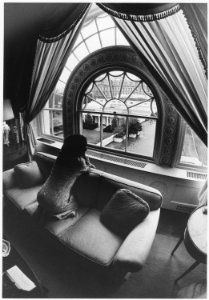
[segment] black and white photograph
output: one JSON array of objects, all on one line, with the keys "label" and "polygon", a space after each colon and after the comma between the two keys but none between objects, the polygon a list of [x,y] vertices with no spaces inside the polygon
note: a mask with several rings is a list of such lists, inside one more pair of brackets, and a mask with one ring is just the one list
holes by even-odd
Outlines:
[{"label": "black and white photograph", "polygon": [[2,72],[2,208],[2,271],[1,298],[54,298],[107,299],[111,298],[160,299],[207,299],[207,204],[208,200],[207,181],[208,151],[207,147],[208,85],[208,1],[181,2],[141,1],[44,1],[26,2],[4,1],[1,6]]}]

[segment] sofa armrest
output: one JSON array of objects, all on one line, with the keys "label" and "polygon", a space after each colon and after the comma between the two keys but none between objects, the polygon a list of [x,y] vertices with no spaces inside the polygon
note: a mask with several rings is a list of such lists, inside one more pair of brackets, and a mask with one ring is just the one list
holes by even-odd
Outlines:
[{"label": "sofa armrest", "polygon": [[7,190],[16,186],[17,184],[15,179],[14,170],[15,169],[10,169],[3,172],[3,191]]},{"label": "sofa armrest", "polygon": [[33,160],[36,161],[43,176],[44,176],[45,180],[49,177],[50,174],[57,157],[56,156],[41,152],[37,152],[33,157]]},{"label": "sofa armrest", "polygon": [[159,220],[160,209],[153,211],[151,211],[145,219],[131,231],[122,244],[119,249],[114,258],[113,264],[116,265],[122,269],[126,270],[128,272],[135,272],[141,269],[145,262],[148,256],[151,249],[152,244],[154,240]]}]

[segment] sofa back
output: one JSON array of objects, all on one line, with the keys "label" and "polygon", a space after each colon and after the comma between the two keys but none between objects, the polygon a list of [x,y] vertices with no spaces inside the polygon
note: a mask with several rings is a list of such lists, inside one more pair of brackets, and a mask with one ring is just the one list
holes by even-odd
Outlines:
[{"label": "sofa back", "polygon": [[162,203],[162,196],[160,192],[156,189],[140,183],[130,180],[126,179],[122,177],[118,176],[105,172],[100,171],[93,168],[92,173],[101,175],[100,176],[99,186],[98,189],[98,194],[97,209],[102,210],[106,204],[110,199],[115,192],[119,189],[128,189],[140,197],[148,203],[151,211],[156,210],[161,207]]},{"label": "sofa back", "polygon": [[[95,207],[100,210],[102,210],[106,204],[111,198],[114,193],[119,189],[125,188],[130,190],[139,196],[146,201],[149,205],[151,211],[160,208],[162,204],[162,196],[160,192],[156,189],[148,186],[128,179],[95,169],[91,169],[91,173],[84,172],[79,176],[75,182],[74,186],[72,188],[72,192],[79,204],[83,206]],[[56,156],[51,155],[39,152],[37,152],[34,157],[34,159],[37,163],[44,177],[47,178],[49,175],[56,159]]]}]

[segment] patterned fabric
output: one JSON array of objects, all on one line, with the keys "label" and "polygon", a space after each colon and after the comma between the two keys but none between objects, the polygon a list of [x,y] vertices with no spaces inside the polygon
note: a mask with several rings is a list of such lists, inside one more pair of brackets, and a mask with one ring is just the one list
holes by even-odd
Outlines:
[{"label": "patterned fabric", "polygon": [[81,173],[83,171],[87,169],[86,161],[82,157],[73,165],[69,166],[65,166],[56,162],[49,177],[44,184],[41,189],[37,196],[37,199],[41,207],[43,208],[51,214],[55,215],[63,213],[69,214],[77,209],[77,204],[71,196],[71,189],[76,179]]},{"label": "patterned fabric", "polygon": [[101,214],[101,220],[103,224],[113,232],[119,236],[124,237],[128,235],[130,231],[131,231],[140,223],[144,220],[148,214],[150,209],[148,204],[141,198],[129,190],[125,189],[120,189],[114,194],[103,210]]}]

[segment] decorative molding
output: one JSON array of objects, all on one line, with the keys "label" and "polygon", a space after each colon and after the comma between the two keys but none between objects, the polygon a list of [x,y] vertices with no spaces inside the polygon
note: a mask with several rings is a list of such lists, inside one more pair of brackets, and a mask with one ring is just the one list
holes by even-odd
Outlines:
[{"label": "decorative molding", "polygon": [[143,80],[149,84],[157,100],[159,115],[159,119],[157,123],[156,136],[157,143],[155,143],[154,158],[155,163],[164,165],[171,166],[173,161],[174,153],[175,138],[177,130],[179,117],[174,107],[164,94],[152,75],[147,69],[143,62],[131,48],[127,46],[114,46],[99,50],[91,54],[81,62],[72,73],[66,85],[63,100],[63,123],[64,135],[65,139],[69,135],[79,132],[79,124],[78,111],[80,107],[82,99],[81,95],[92,79],[107,70],[124,68],[138,75]]},{"label": "decorative molding", "polygon": [[166,99],[165,112],[165,117],[163,129],[163,134],[162,145],[160,153],[161,155],[159,160],[159,164],[162,165],[169,166],[173,166],[176,151],[177,143],[176,144],[177,139],[176,138],[179,131],[179,115],[170,100]]},{"label": "decorative molding", "polygon": [[180,5],[178,4],[172,3],[168,4],[152,4],[152,7],[148,9],[144,9],[144,4],[135,3],[129,4],[129,9],[127,9],[127,5],[121,4],[118,5],[114,3],[108,4],[97,3],[98,6],[107,13],[113,16],[114,17],[125,20],[129,20],[137,22],[147,22],[159,20],[165,18],[174,14],[180,10]]}]

